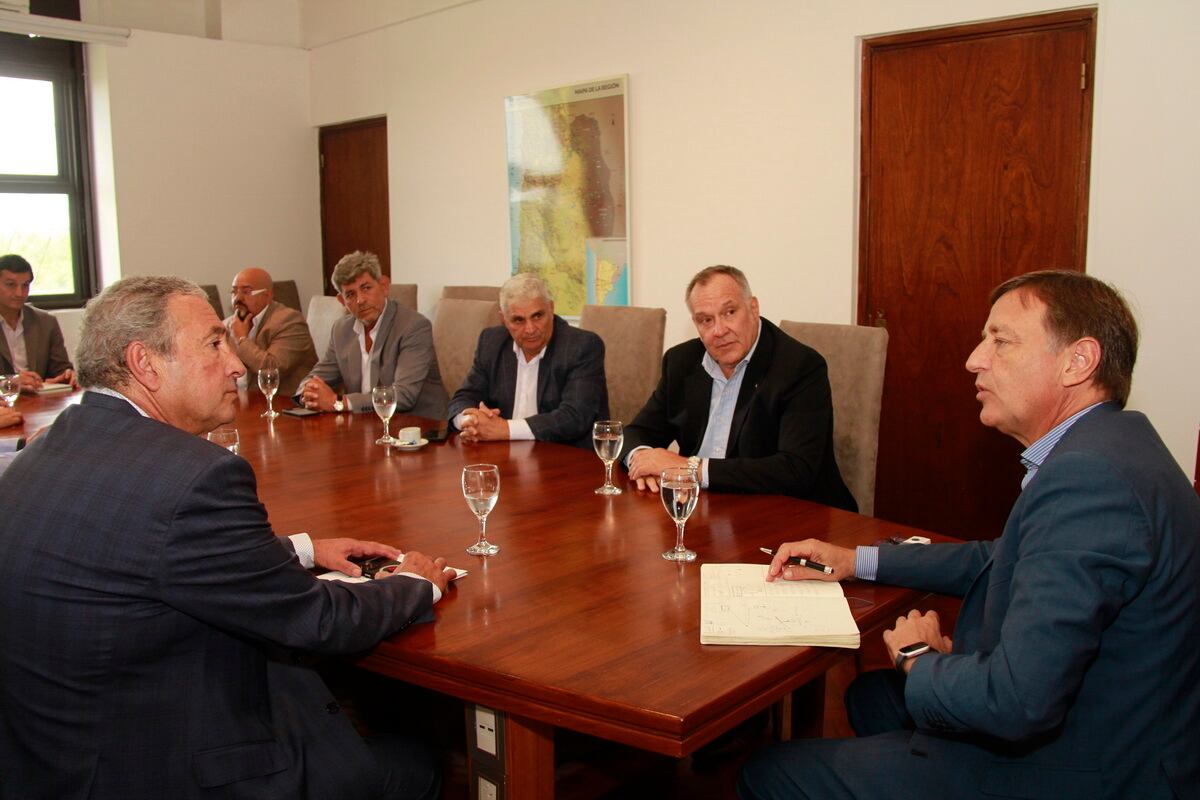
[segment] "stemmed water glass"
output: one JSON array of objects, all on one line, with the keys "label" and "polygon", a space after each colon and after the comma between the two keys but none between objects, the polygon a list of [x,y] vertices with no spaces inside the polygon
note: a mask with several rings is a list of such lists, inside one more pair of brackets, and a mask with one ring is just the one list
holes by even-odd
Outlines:
[{"label": "stemmed water glass", "polygon": [[620,495],[623,491],[613,484],[611,478],[613,464],[621,452],[623,441],[623,426],[621,421],[617,420],[596,421],[593,426],[593,442],[595,451],[605,465],[606,473],[604,485],[594,490],[595,494],[602,495]]},{"label": "stemmed water glass", "polygon": [[498,545],[488,542],[486,536],[486,519],[498,500],[500,481],[498,467],[490,464],[477,464],[464,467],[462,474],[462,489],[464,497],[471,510],[479,519],[480,529],[478,542],[466,549],[470,555],[490,556],[498,553],[500,549]]},{"label": "stemmed water glass", "polygon": [[207,434],[207,439],[212,442],[226,448],[235,454],[240,454],[240,437],[237,429],[233,427],[221,427],[212,431]]},{"label": "stemmed water glass", "polygon": [[662,471],[659,480],[661,499],[669,515],[676,522],[677,532],[676,543],[673,549],[662,553],[662,558],[672,561],[691,562],[697,558],[696,552],[685,548],[683,544],[685,525],[696,506],[700,490],[698,475],[689,467],[672,467]]},{"label": "stemmed water glass", "polygon": [[279,387],[280,376],[279,371],[272,362],[268,362],[258,372],[257,380],[259,388],[268,401],[268,409],[259,416],[273,421],[280,413],[273,410],[273,398]]},{"label": "stemmed water glass", "polygon": [[0,397],[2,397],[4,404],[10,408],[14,407],[20,393],[20,374],[9,374],[7,375],[0,375]]},{"label": "stemmed water glass", "polygon": [[378,416],[383,421],[385,430],[383,436],[376,440],[375,444],[391,446],[399,441],[390,435],[390,421],[395,412],[396,400],[395,385],[385,384],[372,388],[372,402]]}]

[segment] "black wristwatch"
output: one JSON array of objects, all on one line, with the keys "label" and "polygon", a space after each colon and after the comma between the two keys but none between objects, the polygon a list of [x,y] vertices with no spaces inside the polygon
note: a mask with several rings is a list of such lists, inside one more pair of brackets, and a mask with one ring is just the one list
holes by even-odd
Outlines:
[{"label": "black wristwatch", "polygon": [[928,643],[922,642],[916,642],[900,648],[895,659],[895,668],[899,671],[903,672],[903,666],[906,661],[924,654],[930,652],[932,648]]}]

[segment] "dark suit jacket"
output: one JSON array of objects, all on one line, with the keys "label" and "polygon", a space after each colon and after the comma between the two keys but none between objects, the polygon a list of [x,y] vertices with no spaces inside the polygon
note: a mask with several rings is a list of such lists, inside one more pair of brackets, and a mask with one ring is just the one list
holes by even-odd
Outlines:
[{"label": "dark suit jacket", "polygon": [[[833,453],[833,411],[826,364],[820,353],[796,341],[764,318],[760,338],[743,378],[731,426],[726,457],[708,461],[709,488],[716,491],[783,494],[853,511],[858,507],[841,478]],[[678,440],[681,455],[696,455],[708,425],[713,381],[701,364],[706,349],[698,338],[673,347],[664,355],[661,382],[631,425],[626,427],[621,464],[632,449],[639,446],[664,447]]]},{"label": "dark suit jacket", "polygon": [[273,535],[248,462],[203,439],[142,416],[124,400],[88,392],[14,461],[0,483],[0,685],[0,798],[360,797],[372,767],[370,754],[316,675],[285,655],[288,649],[330,653],[361,652],[430,610],[432,585],[406,576],[354,586],[317,580],[299,564],[290,548]]},{"label": "dark suit jacket", "polygon": [[[526,419],[536,439],[591,448],[593,422],[608,418],[609,411],[604,362],[605,350],[603,342],[595,333],[575,328],[556,314],[552,336],[538,369],[537,414]],[[512,339],[504,325],[486,328],[480,335],[472,367],[450,404],[449,416],[451,420],[466,408],[478,407],[481,401],[491,408],[499,408],[504,419],[511,419],[515,400],[517,365]]]},{"label": "dark suit jacket", "polygon": [[1019,497],[999,540],[955,545],[885,547],[880,550],[878,581],[965,596],[954,634],[954,654],[929,654],[916,659],[906,685],[905,704],[919,727],[912,745],[926,752],[974,760],[981,788],[1023,797],[1152,798],[1199,796],[1200,782],[1200,500],[1144,415],[1105,404],[1086,414],[1066,434]]},{"label": "dark suit jacket", "polygon": [[[394,384],[397,396],[396,411],[435,419],[444,419],[446,415],[447,395],[442,383],[432,336],[432,326],[425,317],[393,300],[388,300],[388,309],[376,324],[372,357],[379,364],[375,385]],[[331,386],[351,386],[356,390],[347,394],[355,412],[373,412],[371,392],[357,392],[362,380],[361,350],[354,327],[356,319],[348,314],[338,319],[333,325],[326,354],[312,369],[310,374],[319,377]]]},{"label": "dark suit jacket", "polygon": [[[248,372],[247,383],[252,391],[257,389],[257,373],[265,364],[268,358],[273,360],[280,373],[280,381],[277,394],[286,398],[295,392],[301,380],[317,362],[315,347],[305,319],[299,312],[274,300],[263,312],[263,316],[253,337],[248,336],[237,345],[237,352]],[[224,321],[228,328],[234,319],[232,315]]]},{"label": "dark suit jacket", "polygon": [[[72,367],[57,319],[50,313],[25,305],[22,311],[22,325],[28,365],[30,370],[36,372],[43,378],[53,377]],[[16,371],[13,365],[6,338],[0,334],[0,373],[8,374]]]}]

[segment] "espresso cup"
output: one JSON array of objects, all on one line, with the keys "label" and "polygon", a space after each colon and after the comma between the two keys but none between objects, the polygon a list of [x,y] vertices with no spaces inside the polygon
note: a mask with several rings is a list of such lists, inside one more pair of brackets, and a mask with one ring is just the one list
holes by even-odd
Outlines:
[{"label": "espresso cup", "polygon": [[421,437],[421,431],[419,427],[406,427],[399,430],[397,438],[400,444],[405,445],[416,445],[420,443]]}]

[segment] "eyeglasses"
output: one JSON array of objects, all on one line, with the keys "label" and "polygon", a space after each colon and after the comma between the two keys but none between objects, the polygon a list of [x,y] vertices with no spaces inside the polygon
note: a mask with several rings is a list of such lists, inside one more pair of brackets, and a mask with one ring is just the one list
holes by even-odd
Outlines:
[{"label": "eyeglasses", "polygon": [[230,290],[230,294],[234,296],[241,294],[249,296],[257,296],[266,293],[268,289],[252,289],[234,286]]}]

